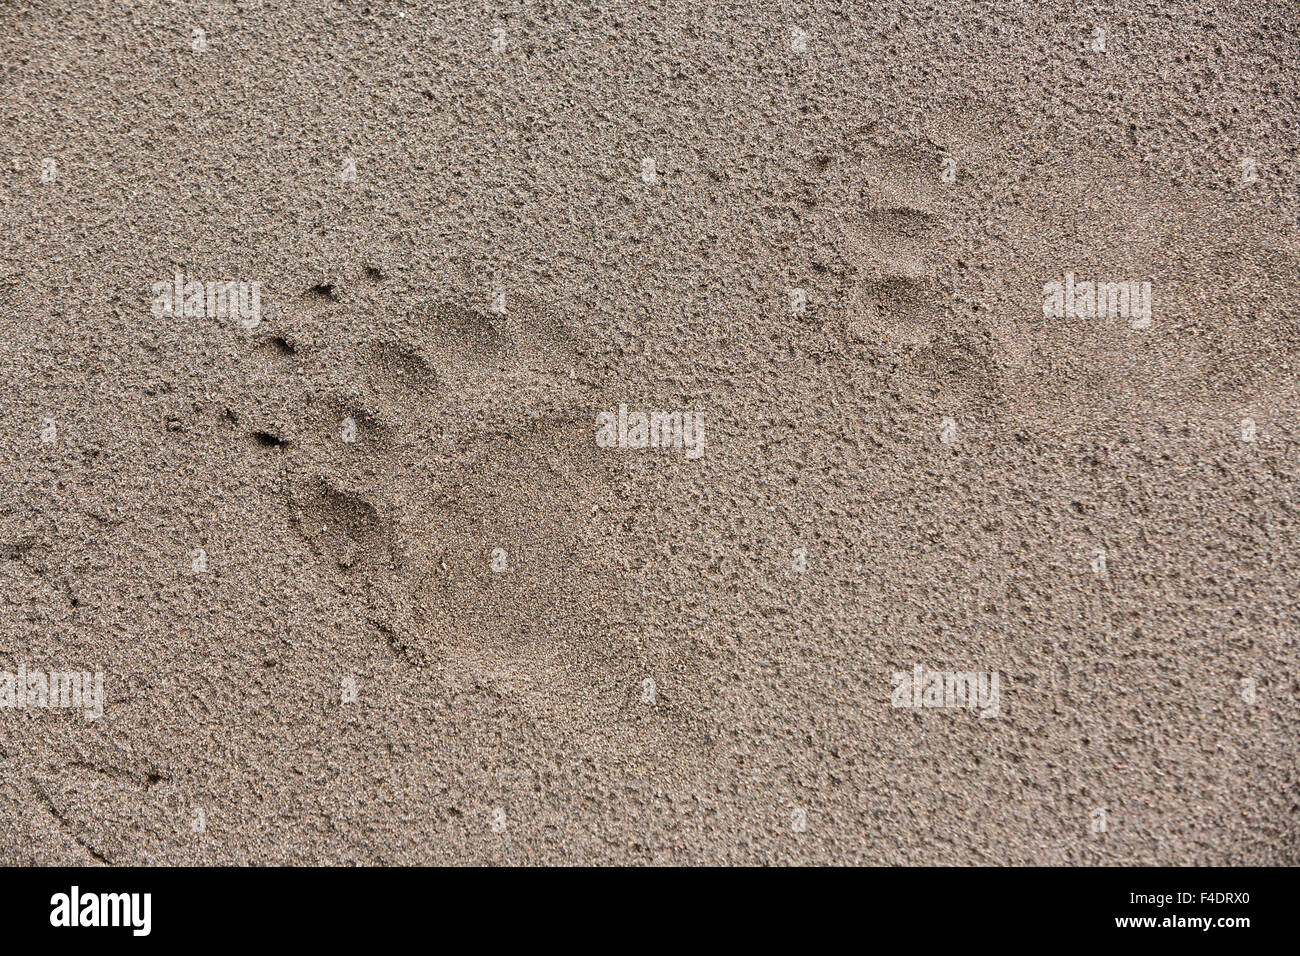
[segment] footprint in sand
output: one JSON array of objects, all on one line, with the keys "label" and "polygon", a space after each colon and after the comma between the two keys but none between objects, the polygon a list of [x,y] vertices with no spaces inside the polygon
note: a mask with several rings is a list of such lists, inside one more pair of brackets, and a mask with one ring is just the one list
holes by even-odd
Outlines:
[{"label": "footprint in sand", "polygon": [[[618,595],[610,593],[605,563],[618,552],[614,464],[595,447],[590,409],[597,404],[578,375],[583,355],[559,318],[523,302],[505,315],[487,315],[453,304],[431,300],[352,349],[345,362],[331,361],[330,388],[304,394],[296,409],[291,452],[286,463],[291,518],[312,549],[355,581],[371,607],[371,617],[397,652],[422,665],[446,658],[462,647],[507,656],[537,644],[589,639],[609,623]],[[312,358],[290,343],[270,346],[272,360],[307,364]],[[332,286],[310,293],[310,306],[329,309],[336,295]]]},{"label": "footprint in sand", "polygon": [[954,280],[962,268],[948,191],[954,188],[942,179],[944,150],[928,140],[881,137],[859,145],[844,174],[860,190],[862,203],[838,219],[852,281],[848,291],[845,330],[849,342],[866,345],[936,397],[959,403],[968,401],[990,383],[994,370],[970,334],[971,317],[957,314],[953,294]]}]

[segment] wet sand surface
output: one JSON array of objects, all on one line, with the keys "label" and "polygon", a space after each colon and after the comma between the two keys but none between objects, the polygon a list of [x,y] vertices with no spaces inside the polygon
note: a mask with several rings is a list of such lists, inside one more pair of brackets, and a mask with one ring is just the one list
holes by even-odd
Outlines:
[{"label": "wet sand surface", "polygon": [[[0,862],[26,864],[623,864],[1293,864],[1297,862],[1297,552],[1300,50],[1289,4],[748,4],[60,3],[19,2],[0,9],[0,331]],[[38,687],[54,672],[102,673],[102,706],[41,706]],[[675,445],[638,448],[637,413],[678,413]]]}]

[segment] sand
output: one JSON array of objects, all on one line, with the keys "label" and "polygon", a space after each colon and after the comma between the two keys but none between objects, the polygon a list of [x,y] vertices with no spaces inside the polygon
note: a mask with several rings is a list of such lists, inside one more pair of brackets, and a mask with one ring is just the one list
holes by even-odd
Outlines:
[{"label": "sand", "polygon": [[[0,10],[0,223],[0,462],[0,862],[14,864],[1280,864],[1297,862],[1297,378],[1300,50],[1289,4],[693,4],[449,3],[29,4]],[[89,674],[81,707],[39,705],[55,672]],[[658,419],[662,447],[638,447],[636,412],[680,413],[699,441]],[[1086,282],[1125,283],[1116,308],[1089,309]],[[598,443],[598,419],[623,407],[623,430]]]}]

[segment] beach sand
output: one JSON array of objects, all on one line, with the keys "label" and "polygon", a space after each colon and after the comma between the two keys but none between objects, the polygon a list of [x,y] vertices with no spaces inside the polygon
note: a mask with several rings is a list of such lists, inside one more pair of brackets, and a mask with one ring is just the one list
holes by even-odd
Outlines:
[{"label": "beach sand", "polygon": [[[1297,864],[1298,553],[1300,47],[1288,3],[989,4],[199,3],[17,3],[0,9],[0,331],[0,673],[102,672],[102,714],[15,697],[0,709],[0,862],[14,864]],[[596,441],[600,414],[680,413],[699,441],[671,448]],[[982,700],[928,699],[929,671],[972,676]],[[1122,283],[1127,302],[1089,310],[1088,283]]]}]

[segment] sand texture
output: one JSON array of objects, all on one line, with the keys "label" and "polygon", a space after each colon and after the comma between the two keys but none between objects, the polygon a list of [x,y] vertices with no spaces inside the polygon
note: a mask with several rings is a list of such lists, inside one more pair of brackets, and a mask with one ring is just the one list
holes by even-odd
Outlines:
[{"label": "sand texture", "polygon": [[[1292,3],[735,3],[65,2],[0,4],[0,864],[1294,864],[1300,861],[1297,683],[1300,466],[1300,46]],[[71,672],[86,675],[80,708],[35,689]],[[661,447],[638,447],[638,414],[653,411]]]}]

